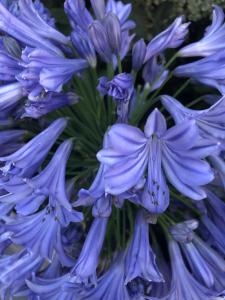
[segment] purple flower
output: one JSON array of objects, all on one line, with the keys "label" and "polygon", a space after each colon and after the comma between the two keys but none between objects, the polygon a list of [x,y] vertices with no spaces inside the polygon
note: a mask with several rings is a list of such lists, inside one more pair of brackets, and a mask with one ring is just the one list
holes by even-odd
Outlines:
[{"label": "purple flower", "polygon": [[155,260],[155,256],[149,244],[149,237],[148,224],[147,219],[143,210],[140,210],[137,215],[135,223],[134,231],[132,239],[128,247],[125,259],[125,284],[133,280],[138,277],[140,277],[148,281],[159,282],[163,281],[163,278],[159,271]]},{"label": "purple flower", "polygon": [[212,23],[206,30],[203,38],[199,41],[188,45],[179,50],[179,55],[183,57],[201,56],[204,57],[209,56],[214,54],[218,51],[224,49],[225,44],[224,39],[225,41],[225,33],[224,14],[222,8],[216,5],[214,5],[214,7],[212,19]]},{"label": "purple flower", "polygon": [[107,31],[104,25],[99,21],[95,21],[90,25],[88,30],[91,41],[93,44],[97,53],[98,53],[103,61],[107,63],[111,62],[112,58],[112,50],[109,41]]},{"label": "purple flower", "polygon": [[[35,294],[39,299],[39,297],[43,300],[53,299],[68,300],[68,299],[73,300],[83,300],[83,296],[82,298],[80,289],[81,290],[80,286],[75,283],[73,277],[69,274],[67,274],[55,279],[44,279],[35,277],[33,281],[32,282],[28,280],[26,282],[28,286]],[[38,299],[34,298],[34,300]]]},{"label": "purple flower", "polygon": [[95,68],[97,64],[97,60],[96,56],[95,49],[88,35],[77,27],[74,30],[71,35],[72,42],[76,49],[76,50],[81,57],[87,60],[91,67]]},{"label": "purple flower", "polygon": [[124,283],[124,255],[122,254],[121,253],[113,263],[109,270],[98,279],[97,286],[93,288],[88,292],[86,294],[82,299],[83,300],[95,300],[104,299],[105,295],[107,295],[107,300],[130,300],[130,299],[127,288]]},{"label": "purple flower", "polygon": [[21,146],[22,148],[22,142],[21,144],[24,135],[25,135],[26,132],[22,130],[4,130],[0,132],[0,138],[1,142],[0,151],[0,155],[3,156],[8,155],[14,152],[20,148]]},{"label": "purple flower", "polygon": [[29,98],[32,100],[32,98],[38,96],[42,90],[56,92],[61,92],[64,83],[70,80],[74,74],[79,73],[83,70],[88,67],[87,61],[83,59],[68,59],[63,56],[41,49],[26,49],[23,53],[23,61],[24,71],[19,74],[18,78],[20,81],[30,92]]},{"label": "purple flower", "polygon": [[134,28],[135,27],[135,23],[133,21],[127,20],[132,10],[132,4],[129,3],[124,5],[122,1],[108,0],[106,6],[106,12],[112,12],[117,16],[120,21],[121,26],[122,30],[129,30]]},{"label": "purple flower", "polygon": [[19,2],[21,6],[20,19],[23,13],[23,20],[21,20],[12,14],[0,3],[0,29],[4,32],[10,35],[23,43],[32,47],[40,47],[54,52],[60,54],[62,53],[60,49],[54,45],[54,42],[63,43],[68,43],[69,40],[56,30],[50,26],[40,17],[38,13],[33,6],[33,2],[30,0],[23,0]]},{"label": "purple flower", "polygon": [[186,120],[195,120],[197,125],[199,129],[200,134],[203,138],[219,140],[225,138],[225,127],[224,122],[221,117],[225,112],[225,98],[223,97],[213,105],[207,109],[201,110],[196,110],[187,108],[175,99],[172,97],[166,95],[162,95],[161,98],[162,103],[172,116],[176,123],[176,124],[180,124]]},{"label": "purple flower", "polygon": [[12,110],[13,109],[18,105],[20,100],[26,95],[26,93],[22,85],[18,82],[14,82],[0,87],[0,117],[3,118],[7,117]]},{"label": "purple flower", "polygon": [[106,15],[104,20],[104,24],[108,37],[109,44],[113,52],[114,53],[118,55],[120,53],[121,47],[121,27],[120,22],[118,18],[114,13],[111,12]]},{"label": "purple flower", "polygon": [[79,98],[75,93],[69,92],[65,94],[63,93],[55,93],[51,92],[46,95],[47,96],[31,101],[33,100],[28,100],[24,108],[25,111],[21,117],[23,118],[26,117],[37,119],[44,115],[45,115],[55,110],[63,107],[68,105],[72,105],[78,102]]},{"label": "purple flower", "polygon": [[84,32],[87,32],[88,30],[89,25],[93,22],[93,19],[91,15],[87,9],[86,9],[84,0],[66,0],[64,4],[64,8],[66,13],[67,13],[70,23],[73,29],[77,28],[75,27],[77,26],[81,28]]},{"label": "purple flower", "polygon": [[224,81],[225,77],[224,73],[225,65],[225,51],[221,50],[212,55],[209,56],[191,63],[179,66],[175,69],[174,74],[178,77],[189,77],[201,83],[215,88],[219,90],[221,94],[225,94],[225,88]]},{"label": "purple flower", "polygon": [[97,88],[102,96],[106,95],[106,94],[112,97],[117,103],[117,108],[118,122],[125,123],[127,123],[129,112],[129,102],[134,93],[133,76],[130,74],[124,73],[122,73],[117,75],[110,81],[105,77],[101,77],[99,80],[99,84]]},{"label": "purple flower", "polygon": [[132,69],[137,72],[141,69],[142,65],[143,65],[146,54],[146,45],[144,41],[144,39],[141,39],[135,43],[132,50]]},{"label": "purple flower", "polygon": [[111,194],[118,195],[130,189],[136,185],[145,174],[146,169],[148,169],[148,175],[142,199],[142,205],[154,213],[159,213],[165,210],[169,203],[169,191],[165,179],[165,175],[173,186],[183,194],[195,200],[199,200],[205,198],[206,194],[202,187],[213,179],[213,174],[207,162],[201,160],[211,152],[213,147],[204,146],[194,147],[198,140],[197,128],[194,121],[188,121],[173,127],[167,130],[165,118],[157,109],[150,114],[145,125],[144,133],[138,128],[124,124],[119,124],[112,126],[108,133],[110,148],[100,151],[97,155],[98,159],[111,167],[106,171],[105,180],[106,192]]},{"label": "purple flower", "polygon": [[158,58],[159,57],[155,56],[148,60],[148,61],[145,65],[143,71],[143,78],[147,84],[151,87],[149,92],[151,92],[159,88],[163,84],[167,77],[169,72],[166,70],[164,70],[164,65],[158,62]]},{"label": "purple flower", "polygon": [[7,295],[12,297],[19,289],[25,285],[25,280],[31,278],[32,274],[38,271],[42,264],[44,260],[39,256],[25,250],[21,250],[20,252],[15,253],[11,255],[5,255],[1,256],[0,261],[1,272],[0,277],[0,281],[1,299],[8,299]]},{"label": "purple flower", "polygon": [[168,294],[164,297],[155,299],[159,299],[166,300],[183,299],[188,300],[198,299],[213,300],[219,294],[214,291],[205,287],[198,282],[191,274],[188,270],[185,265],[178,245],[175,241],[171,240],[169,243],[169,249],[171,261],[172,269],[172,278],[170,290]]},{"label": "purple flower", "polygon": [[[39,174],[32,178],[26,178],[14,177],[7,182],[4,182],[3,185],[4,189],[10,193],[0,197],[0,202],[11,203],[15,203],[17,212],[23,215],[26,215],[35,212],[37,210],[47,197],[49,197],[49,202],[52,207],[55,207],[60,204],[66,209],[71,212],[71,217],[74,218],[77,214],[77,218],[80,219],[82,214],[74,211],[73,213],[69,202],[68,195],[66,190],[65,175],[66,163],[70,154],[72,148],[72,144],[69,139],[60,145],[53,157],[49,163]],[[64,220],[64,215],[62,215],[67,213],[60,211],[60,215]],[[66,214],[65,219],[69,218],[69,213],[68,216]]]},{"label": "purple flower", "polygon": [[15,174],[18,176],[28,177],[35,173],[48,154],[49,151],[57,139],[64,129],[66,127],[67,123],[65,119],[61,118],[54,121],[51,125],[14,153],[8,156],[4,157],[0,157],[0,161],[5,163],[4,167],[1,168],[3,174],[7,175],[7,174],[11,175]]},{"label": "purple flower", "polygon": [[91,0],[91,4],[95,14],[96,18],[102,20],[105,15],[105,0]]},{"label": "purple flower", "polygon": [[98,263],[100,253],[104,241],[108,218],[95,218],[92,224],[84,243],[83,247],[74,267],[71,272],[76,278],[76,282],[81,283],[79,282],[83,282],[86,284],[91,283],[96,285],[97,281],[96,274],[96,270]]},{"label": "purple flower", "polygon": [[110,81],[105,77],[101,77],[99,80],[99,84],[98,89],[99,90],[101,95],[103,96],[107,94],[117,101],[122,101],[124,102],[129,101],[133,93],[134,89],[133,82],[133,76],[127,73],[122,73],[117,75]]},{"label": "purple flower", "polygon": [[165,49],[170,48],[176,48],[180,46],[183,42],[188,32],[188,29],[189,23],[182,23],[183,21],[183,17],[179,17],[175,19],[175,20],[166,30],[162,32],[150,41],[148,45],[147,46],[147,52],[145,58],[145,62],[147,61],[154,56],[163,52]]}]

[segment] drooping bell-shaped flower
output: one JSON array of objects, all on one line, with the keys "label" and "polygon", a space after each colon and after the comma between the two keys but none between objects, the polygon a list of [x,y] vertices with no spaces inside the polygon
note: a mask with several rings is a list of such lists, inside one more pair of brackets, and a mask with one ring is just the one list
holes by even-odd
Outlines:
[{"label": "drooping bell-shaped flower", "polygon": [[96,273],[99,257],[102,247],[104,241],[108,218],[95,218],[92,224],[84,243],[83,247],[74,267],[71,272],[75,276],[78,283],[82,282],[86,284],[91,283],[96,285],[97,282]]},{"label": "drooping bell-shaped flower", "polygon": [[221,50],[209,56],[191,63],[179,66],[175,69],[174,74],[178,77],[189,77],[205,85],[218,89],[221,94],[225,94],[225,88],[224,81],[225,77],[224,73],[225,67],[225,51]]},{"label": "drooping bell-shaped flower", "polygon": [[207,288],[198,282],[192,275],[188,270],[183,260],[180,249],[176,241],[170,240],[169,243],[169,249],[172,268],[172,278],[171,285],[169,293],[166,296],[158,298],[155,299],[168,300],[182,299],[189,300],[201,299],[208,300],[213,300],[219,294],[212,290]]},{"label": "drooping bell-shaped flower", "polygon": [[165,49],[170,48],[176,48],[180,46],[183,42],[188,32],[188,29],[189,23],[183,23],[184,19],[183,17],[179,17],[175,19],[175,20],[166,30],[162,32],[151,40],[147,46],[147,50],[146,54],[145,61],[147,61],[151,58],[163,52]]},{"label": "drooping bell-shaped flower", "polygon": [[32,100],[28,100],[24,107],[24,112],[20,118],[29,117],[36,119],[37,119],[57,109],[64,107],[64,106],[76,104],[79,100],[79,98],[76,94],[71,92],[65,93],[59,93],[49,92],[51,93],[47,93],[45,97],[40,98]]},{"label": "drooping bell-shaped flower", "polygon": [[186,57],[196,57],[194,56],[204,57],[209,56],[214,54],[218,51],[224,49],[225,43],[224,41],[225,37],[225,32],[224,15],[223,10],[220,6],[214,5],[213,13],[212,18],[212,24],[208,27],[206,29],[204,36],[201,40],[198,41],[188,45],[179,50],[179,56]]},{"label": "drooping bell-shaped flower", "polygon": [[31,278],[32,274],[38,271],[44,261],[40,256],[33,253],[25,250],[21,250],[20,252],[15,253],[11,255],[2,255],[0,259],[0,266],[1,270],[0,279],[0,294],[2,299],[7,299],[7,295],[13,297],[13,296],[19,289],[25,285],[25,280]]},{"label": "drooping bell-shaped flower", "polygon": [[225,125],[223,120],[221,116],[225,113],[225,98],[223,97],[210,107],[208,109],[200,110],[196,110],[188,108],[184,106],[174,98],[167,95],[162,95],[161,100],[163,105],[172,116],[176,123],[176,124],[180,124],[186,120],[195,120],[198,127],[200,133],[203,138],[219,140],[225,138]]},{"label": "drooping bell-shaped flower", "polygon": [[[28,89],[30,93],[29,98],[36,97],[44,90],[47,91],[57,92],[61,92],[64,83],[70,80],[73,75],[79,73],[85,69],[88,65],[87,61],[83,59],[68,59],[61,55],[58,55],[53,52],[48,51],[41,49],[28,49],[28,48],[23,51],[23,65],[25,69],[17,76],[19,81]],[[40,85],[42,89],[38,88]],[[38,92],[35,93],[36,89]]]},{"label": "drooping bell-shaped flower", "polygon": [[146,216],[144,211],[140,210],[137,215],[135,223],[134,231],[132,239],[128,247],[125,258],[125,285],[129,282],[138,277],[140,277],[148,281],[159,282],[163,281],[163,278],[158,269],[155,259],[155,255],[152,250],[149,243],[149,237],[148,224]]},{"label": "drooping bell-shaped flower", "polygon": [[104,299],[105,295],[107,295],[107,300],[130,300],[130,297],[126,286],[124,283],[124,254],[120,254],[106,273],[104,274],[98,279],[97,286],[92,288],[89,292],[88,291],[82,299],[83,300],[95,300]]},{"label": "drooping bell-shaped flower", "polygon": [[169,129],[166,128],[166,121],[162,114],[156,109],[150,114],[145,125],[144,134],[139,128],[124,124],[117,124],[111,127],[108,133],[110,148],[102,150],[97,154],[98,159],[103,163],[111,167],[106,170],[105,179],[106,192],[114,195],[118,195],[134,187],[141,179],[144,175],[147,168],[148,170],[147,180],[142,199],[142,203],[150,212],[159,213],[165,210],[169,203],[169,193],[166,181],[165,176],[171,184],[183,194],[195,200],[199,200],[205,198],[206,194],[202,187],[213,179],[213,174],[208,163],[201,159],[207,156],[217,148],[217,144],[200,146],[195,146],[199,138],[196,125],[194,121],[189,121],[177,125]]},{"label": "drooping bell-shaped flower", "polygon": [[72,214],[71,205],[69,201],[68,194],[66,188],[65,176],[66,168],[66,164],[72,148],[72,142],[69,140],[61,144],[51,160],[44,170],[34,177],[27,179],[15,177],[8,181],[3,183],[4,189],[9,192],[9,193],[0,197],[0,202],[7,203],[11,203],[15,205],[17,212],[23,215],[27,215],[36,211],[44,201],[49,196],[49,202],[52,207],[55,207],[60,204],[67,210],[71,212],[71,217],[77,213],[77,217],[80,218],[80,213],[74,211]]},{"label": "drooping bell-shaped flower", "polygon": [[195,225],[196,221],[189,220],[182,223],[179,223],[172,227],[170,231],[175,240],[179,242],[189,265],[192,271],[195,278],[201,282],[206,286],[212,290],[220,292],[223,291],[224,287],[222,289],[219,280],[217,279],[221,276],[223,279],[225,271],[225,263],[222,257],[212,247],[197,236],[193,231],[199,225]]},{"label": "drooping bell-shaped flower", "polygon": [[21,83],[17,82],[13,82],[15,83],[10,83],[6,85],[1,86],[0,89],[0,118],[4,118],[8,116],[11,111],[18,105],[20,100],[26,95],[26,91],[24,89]]},{"label": "drooping bell-shaped flower", "polygon": [[1,169],[4,174],[16,174],[19,176],[28,177],[33,175],[37,170],[41,164],[48,154],[49,151],[59,136],[65,128],[67,124],[67,120],[60,118],[55,121],[46,129],[36,136],[22,147],[14,153],[8,156],[0,158],[0,162],[5,162],[5,165]]},{"label": "drooping bell-shaped flower", "polygon": [[[33,47],[40,47],[54,52],[60,54],[62,53],[58,47],[54,45],[54,42],[64,43],[69,41],[65,36],[57,31],[57,30],[45,23],[33,6],[33,2],[30,0],[19,0],[22,10],[24,14],[24,20],[21,20],[8,11],[4,5],[0,3],[0,29],[5,33],[11,36],[20,41],[24,44]],[[25,3],[28,1],[30,3]]]},{"label": "drooping bell-shaped flower", "polygon": [[0,132],[0,138],[1,142],[0,149],[0,155],[3,156],[11,154],[17,150],[23,145],[22,142],[23,136],[24,136],[26,132],[23,130],[4,130]]}]

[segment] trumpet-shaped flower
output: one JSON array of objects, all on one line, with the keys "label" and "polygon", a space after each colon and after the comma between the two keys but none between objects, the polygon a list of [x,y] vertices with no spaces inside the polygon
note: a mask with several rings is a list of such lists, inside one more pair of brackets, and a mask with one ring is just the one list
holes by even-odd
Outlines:
[{"label": "trumpet-shaped flower", "polygon": [[149,235],[147,219],[143,210],[138,212],[136,219],[134,231],[132,239],[128,247],[125,259],[125,285],[129,282],[138,277],[140,277],[148,281],[159,282],[163,281],[163,278],[159,271],[155,260],[155,256],[149,244]]},{"label": "trumpet-shaped flower", "polygon": [[[85,241],[83,247],[74,267],[71,272],[76,278],[76,282],[84,282],[85,284],[92,283],[96,285],[97,281],[96,274],[96,270],[101,249],[104,241],[108,218],[96,218],[93,222]],[[96,240],[96,235],[98,237]]]},{"label": "trumpet-shaped flower", "polygon": [[221,50],[212,55],[209,56],[191,63],[179,66],[175,69],[174,74],[178,77],[189,77],[201,83],[215,88],[219,90],[221,94],[225,94],[225,88],[224,81],[225,77],[224,73],[225,65],[225,51]]},{"label": "trumpet-shaped flower", "polygon": [[225,37],[225,33],[224,14],[222,8],[216,5],[214,5],[214,7],[212,19],[212,23],[206,30],[204,36],[201,40],[188,45],[179,50],[179,55],[183,57],[190,57],[195,56],[206,57],[214,54],[218,51],[224,49],[225,43],[224,41]]},{"label": "trumpet-shaped flower", "polygon": [[68,122],[62,118],[55,121],[46,129],[39,134],[18,150],[14,153],[10,155],[0,158],[0,162],[5,162],[5,165],[1,169],[4,174],[16,174],[19,176],[28,177],[35,173],[43,161],[46,157],[49,151],[59,136],[65,128]]},{"label": "trumpet-shaped flower", "polygon": [[147,46],[147,50],[145,58],[145,62],[156,55],[161,54],[165,49],[170,48],[176,48],[180,46],[183,42],[188,32],[188,29],[189,23],[183,23],[184,18],[183,17],[179,17],[174,20],[174,21],[166,30],[162,32],[150,41],[148,45]]},{"label": "trumpet-shaped flower", "polygon": [[203,138],[213,139],[217,140],[225,138],[225,126],[223,121],[221,117],[225,112],[225,98],[223,97],[213,105],[207,109],[201,110],[196,110],[187,108],[175,99],[172,97],[165,95],[161,97],[162,103],[172,116],[176,123],[180,124],[186,120],[195,120],[198,127],[200,133]]},{"label": "trumpet-shaped flower", "polygon": [[215,148],[207,145],[195,147],[199,138],[196,125],[194,121],[189,121],[177,125],[167,130],[165,118],[158,110],[154,110],[149,116],[145,125],[144,134],[139,128],[124,124],[119,124],[112,126],[108,133],[110,148],[101,151],[96,155],[100,161],[110,166],[105,175],[105,180],[106,192],[117,195],[129,190],[136,185],[145,174],[146,169],[148,169],[147,181],[142,199],[144,206],[152,212],[159,213],[163,211],[167,208],[169,201],[169,196],[168,187],[166,183],[165,177],[182,193],[195,200],[199,200],[205,198],[206,194],[202,187],[213,179],[213,174],[208,164],[201,159],[205,157]]}]

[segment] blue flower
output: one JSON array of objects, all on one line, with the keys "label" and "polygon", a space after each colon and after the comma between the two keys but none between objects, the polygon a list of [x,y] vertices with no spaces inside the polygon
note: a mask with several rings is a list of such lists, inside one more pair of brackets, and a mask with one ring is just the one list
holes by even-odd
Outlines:
[{"label": "blue flower", "polygon": [[30,99],[37,98],[43,90],[48,91],[57,92],[61,92],[64,83],[70,80],[73,75],[82,71],[89,66],[88,65],[87,61],[83,59],[68,59],[61,55],[58,55],[53,52],[40,49],[34,49],[26,48],[23,52],[23,64],[24,70],[16,77],[30,93],[29,96]]},{"label": "blue flower", "polygon": [[99,21],[94,21],[89,27],[88,31],[89,33],[90,38],[94,46],[96,51],[104,62],[108,63],[112,61],[112,57],[113,53],[109,42],[107,31],[104,25]]},{"label": "blue flower", "polygon": [[33,175],[37,170],[48,154],[49,151],[59,136],[65,128],[68,122],[62,118],[55,121],[46,129],[36,136],[30,141],[14,153],[8,156],[4,157],[0,157],[0,161],[5,162],[5,165],[1,169],[4,175],[8,175],[7,174],[11,175],[16,174],[17,176],[28,177]]},{"label": "blue flower", "polygon": [[[187,222],[179,223],[172,227],[170,231],[175,239],[179,241],[184,254],[194,275],[196,279],[200,281],[209,288],[215,291],[221,292],[225,289],[219,285],[218,278],[222,277],[223,279],[225,272],[225,263],[222,257],[217,252],[201,239],[194,233],[193,234],[193,229],[196,229],[198,225],[195,225],[196,221],[185,221]],[[183,233],[180,232],[183,230]]]},{"label": "blue flower", "polygon": [[32,277],[32,275],[39,270],[44,261],[41,257],[25,250],[21,250],[20,252],[15,253],[11,255],[2,255],[0,259],[1,274],[0,275],[0,293],[2,299],[7,299],[7,295],[12,297],[19,289],[25,285],[25,280]]},{"label": "blue flower", "polygon": [[95,49],[88,35],[84,32],[78,27],[76,27],[73,32],[72,31],[71,38],[72,42],[76,49],[76,50],[81,57],[87,60],[91,67],[95,68],[97,64],[97,60],[96,56]]},{"label": "blue flower", "polygon": [[155,256],[149,244],[149,237],[148,224],[145,212],[142,210],[138,212],[136,219],[133,236],[131,241],[128,247],[125,259],[125,285],[129,282],[138,277],[140,277],[148,281],[159,282],[163,281],[163,278],[159,271],[155,260]]},{"label": "blue flower", "polygon": [[106,30],[108,38],[109,44],[112,50],[112,52],[118,55],[120,53],[121,47],[121,36],[122,32],[120,22],[118,18],[114,13],[110,12],[105,17],[104,22],[104,26]]},{"label": "blue flower", "polygon": [[225,51],[221,50],[212,55],[209,56],[191,63],[179,66],[175,69],[174,74],[178,77],[189,77],[201,83],[215,88],[219,90],[221,94],[225,94],[225,87],[224,83],[225,75],[224,77],[225,59]]},{"label": "blue flower", "polygon": [[130,300],[130,296],[129,296],[127,288],[124,283],[124,254],[120,254],[117,258],[113,263],[107,272],[98,279],[97,286],[93,288],[88,292],[86,294],[82,299],[83,300],[95,300],[104,299],[105,295],[107,295],[107,300]]},{"label": "blue flower", "polygon": [[108,218],[95,218],[92,224],[84,243],[83,247],[74,267],[71,272],[76,278],[76,282],[81,283],[79,282],[83,282],[86,284],[91,283],[96,285],[97,281],[96,274],[96,270],[98,263],[100,252],[102,248],[103,242],[104,241]]},{"label": "blue flower", "polygon": [[[138,128],[124,124],[119,124],[112,126],[108,133],[111,148],[100,151],[97,156],[100,161],[111,166],[106,172],[105,178],[106,192],[116,195],[118,195],[130,189],[136,185],[144,175],[148,167],[148,173],[147,180],[142,199],[142,205],[154,213],[159,213],[165,210],[169,203],[169,191],[165,179],[165,175],[173,186],[183,194],[195,200],[199,200],[206,197],[205,191],[200,187],[213,180],[213,174],[208,164],[201,159],[210,154],[208,145],[204,147],[194,147],[198,140],[197,128],[194,121],[188,121],[173,127],[167,130],[165,118],[157,109],[152,112],[148,118],[145,126],[144,133]],[[210,147],[211,152],[214,147]]]},{"label": "blue flower", "polygon": [[133,83],[133,79],[132,75],[126,73],[122,73],[117,75],[110,81],[105,77],[101,77],[99,80],[99,84],[98,89],[99,90],[101,95],[103,96],[107,94],[117,101],[122,101],[124,102],[129,101],[133,93],[134,89]]},{"label": "blue flower", "polygon": [[214,7],[212,19],[212,23],[206,30],[204,36],[201,40],[188,45],[179,50],[179,55],[183,57],[188,57],[197,56],[204,57],[209,56],[214,54],[218,51],[224,49],[225,45],[225,33],[224,14],[222,8],[216,5],[214,5]]},{"label": "blue flower", "polygon": [[186,120],[195,120],[200,132],[201,136],[204,138],[219,140],[225,138],[225,126],[223,121],[221,117],[225,112],[225,98],[223,97],[213,105],[207,109],[201,110],[196,110],[188,108],[184,106],[174,98],[166,95],[162,95],[161,98],[162,103],[172,116],[176,123],[180,124]]},{"label": "blue flower", "polygon": [[1,86],[0,89],[0,118],[4,118],[8,117],[9,113],[11,113],[14,108],[16,108],[19,103],[19,102],[26,94],[26,92],[23,87],[21,83],[17,82],[13,82],[15,83],[10,83],[6,85]]},{"label": "blue flower", "polygon": [[22,145],[22,139],[26,132],[23,130],[2,130],[0,133],[0,138],[1,142],[0,149],[0,154],[1,156],[8,155],[14,152],[19,149]]},{"label": "blue flower", "polygon": [[132,69],[137,72],[141,69],[142,65],[143,65],[146,54],[146,45],[144,41],[144,39],[141,39],[135,43],[132,49]]},{"label": "blue flower", "polygon": [[50,26],[40,17],[38,12],[33,5],[33,2],[30,0],[23,0],[19,2],[21,7],[20,14],[20,19],[23,15],[23,21],[12,14],[0,3],[0,29],[11,36],[20,41],[26,45],[33,47],[40,47],[54,52],[60,54],[62,53],[58,47],[54,45],[54,42],[63,43],[63,44],[68,43],[69,39],[52,27]]},{"label": "blue flower", "polygon": [[[17,212],[23,215],[27,215],[36,211],[48,196],[49,198],[49,203],[53,208],[60,204],[67,210],[68,210],[72,213],[67,216],[66,214],[65,219],[70,217],[73,218],[81,219],[82,214],[77,212],[73,212],[68,197],[66,189],[65,176],[66,163],[70,154],[72,147],[72,143],[68,140],[61,144],[47,166],[39,174],[32,178],[22,178],[14,177],[7,182],[3,182],[4,189],[10,193],[0,197],[0,201],[2,202],[15,204]],[[60,220],[64,219],[65,211],[60,211]]]},{"label": "blue flower", "polygon": [[156,298],[155,299],[169,300],[180,299],[191,300],[196,299],[213,300],[219,294],[212,290],[207,288],[198,282],[191,274],[186,267],[183,260],[180,249],[178,245],[175,241],[171,240],[169,243],[169,249],[171,261],[172,269],[172,278],[170,290],[168,294],[164,297]]},{"label": "blue flower", "polygon": [[35,100],[28,100],[25,105],[24,108],[24,112],[21,117],[23,118],[26,117],[30,117],[36,119],[53,111],[68,105],[72,105],[78,102],[79,98],[75,93],[69,92],[65,94],[63,93],[57,93],[52,92],[48,93],[47,93],[45,97],[39,98]]},{"label": "blue flower", "polygon": [[165,49],[170,48],[176,48],[180,46],[183,42],[188,32],[188,29],[189,23],[182,23],[183,21],[183,17],[179,17],[175,19],[175,20],[166,30],[162,32],[150,41],[148,45],[147,46],[147,50],[145,60],[146,61],[158,54],[162,53]]},{"label": "blue flower", "polygon": [[148,87],[150,84],[150,91],[148,92],[151,92],[159,88],[163,84],[167,77],[169,72],[166,70],[164,70],[164,65],[158,62],[158,58],[159,57],[155,56],[148,60],[148,61],[145,65],[143,71],[143,78],[147,84]]},{"label": "blue flower", "polygon": [[88,30],[89,25],[93,22],[93,18],[85,6],[85,4],[84,0],[66,0],[64,4],[64,8],[66,13],[67,13],[70,23],[73,29],[77,28],[75,27],[77,26],[81,28],[84,32],[87,32]]}]

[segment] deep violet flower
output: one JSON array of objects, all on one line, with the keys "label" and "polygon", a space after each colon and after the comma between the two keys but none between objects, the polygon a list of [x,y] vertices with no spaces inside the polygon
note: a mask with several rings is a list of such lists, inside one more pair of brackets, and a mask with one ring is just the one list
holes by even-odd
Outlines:
[{"label": "deep violet flower", "polygon": [[147,182],[145,188],[142,199],[142,205],[154,213],[159,213],[165,210],[169,203],[169,191],[165,179],[165,175],[170,182],[183,194],[195,200],[199,200],[207,197],[201,186],[209,182],[213,179],[213,174],[208,164],[201,159],[210,154],[214,147],[208,145],[195,147],[198,140],[197,128],[194,121],[188,121],[173,127],[167,130],[165,120],[162,114],[156,109],[149,116],[145,126],[144,133],[139,129],[130,125],[120,124],[112,126],[108,133],[110,148],[100,151],[97,155],[98,159],[110,167],[106,172],[105,180],[106,192],[116,195],[120,194],[130,189],[136,185],[144,175],[145,170],[148,168]]}]

